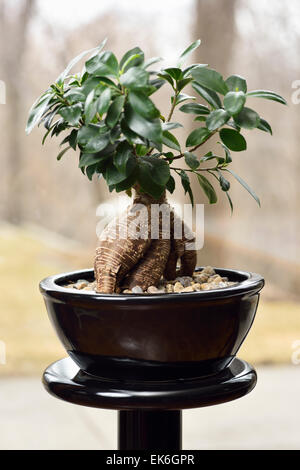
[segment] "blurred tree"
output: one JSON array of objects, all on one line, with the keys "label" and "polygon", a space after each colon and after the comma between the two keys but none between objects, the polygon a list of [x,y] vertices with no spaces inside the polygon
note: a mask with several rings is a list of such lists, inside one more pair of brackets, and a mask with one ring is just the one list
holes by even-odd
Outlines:
[{"label": "blurred tree", "polygon": [[24,94],[24,89],[21,85],[22,81],[22,73],[23,59],[26,52],[26,40],[30,22],[33,16],[36,0],[24,0],[19,2],[19,8],[14,8],[13,15],[8,0],[0,0],[0,28],[2,38],[0,42],[0,57],[1,77],[6,83],[7,96],[6,117],[7,141],[6,167],[7,169],[7,185],[10,191],[10,196],[7,200],[6,209],[6,220],[15,224],[19,224],[22,217],[21,209],[22,191],[20,186],[21,182],[22,164],[22,151],[19,137],[21,130],[24,126],[22,119],[23,113],[22,114]]}]

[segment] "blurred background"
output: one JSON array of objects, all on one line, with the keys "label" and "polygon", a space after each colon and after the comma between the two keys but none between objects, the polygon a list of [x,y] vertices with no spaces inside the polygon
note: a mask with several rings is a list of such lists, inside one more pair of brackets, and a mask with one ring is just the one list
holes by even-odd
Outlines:
[{"label": "blurred background", "polygon": [[[232,0],[153,0],[149,3],[136,0],[69,1],[63,0],[0,0],[0,79],[6,88],[6,103],[0,103],[0,349],[5,360],[0,361],[0,417],[7,424],[0,429],[0,448],[114,448],[114,413],[80,409],[51,399],[41,388],[39,378],[47,364],[66,355],[49,324],[38,286],[39,279],[55,273],[92,267],[96,243],[97,205],[111,197],[102,181],[89,182],[78,169],[75,154],[67,154],[60,162],[56,161],[58,141],[49,141],[41,147],[42,129],[36,130],[27,138],[24,131],[28,111],[32,103],[55,79],[73,57],[83,50],[95,47],[107,36],[107,47],[119,57],[127,50],[138,44],[148,56],[164,56],[163,66],[171,65],[190,42],[200,37],[203,43],[191,60],[208,64],[226,76],[236,73],[246,77],[249,89],[270,89],[283,95],[288,100],[288,107],[258,99],[253,107],[272,124],[274,136],[258,131],[247,132],[248,152],[235,154],[232,168],[250,184],[262,201],[261,209],[237,183],[232,182],[231,192],[235,208],[232,216],[223,193],[217,206],[205,205],[205,246],[199,253],[199,264],[239,269],[258,272],[267,278],[256,320],[239,356],[249,361],[258,369],[261,386],[243,400],[211,409],[186,412],[187,432],[185,448],[300,448],[300,436],[297,428],[300,361],[300,229],[299,206],[300,195],[299,122],[300,105],[292,99],[294,82],[300,79],[300,1]],[[196,413],[207,421],[202,430],[193,432]],[[159,107],[169,106],[167,84],[160,94]],[[177,202],[187,202],[179,185],[174,197]],[[193,128],[190,115],[181,115],[180,120]],[[195,186],[196,203],[207,203]],[[28,422],[32,422],[32,429],[28,433]],[[245,433],[237,432],[241,425]]]}]

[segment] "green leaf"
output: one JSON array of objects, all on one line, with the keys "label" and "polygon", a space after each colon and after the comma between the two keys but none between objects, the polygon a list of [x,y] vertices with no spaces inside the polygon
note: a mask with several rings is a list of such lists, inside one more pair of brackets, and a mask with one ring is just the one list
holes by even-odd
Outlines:
[{"label": "green leaf", "polygon": [[242,77],[238,75],[231,75],[225,82],[229,90],[235,92],[241,91],[245,93],[247,92],[247,85],[246,80]]},{"label": "green leaf", "polygon": [[101,115],[107,112],[107,111],[109,107],[111,96],[111,92],[110,88],[106,88],[101,94],[97,100],[96,108],[97,112]]},{"label": "green leaf", "polygon": [[95,153],[100,151],[108,145],[109,141],[109,132],[107,128],[98,125],[92,124],[87,125],[89,126],[84,126],[79,129],[77,139],[78,142],[83,149],[85,153]]},{"label": "green leaf", "polygon": [[234,92],[236,91],[231,91],[226,94],[226,95],[224,99],[224,106],[226,110],[230,115],[234,115],[239,113],[242,109],[246,101],[246,96],[244,92],[242,91]]},{"label": "green leaf", "polygon": [[118,171],[118,172],[127,177],[133,170],[136,165],[136,159],[133,154],[132,151],[132,147],[125,141],[119,144],[114,155],[113,161],[114,165]]},{"label": "green leaf", "polygon": [[232,161],[232,159],[230,151],[224,143],[220,143],[223,149],[224,149],[225,155],[225,162],[227,163],[231,163]]},{"label": "green leaf", "polygon": [[211,112],[211,114],[207,117],[206,121],[206,125],[209,131],[213,131],[219,128],[225,124],[230,119],[230,115],[226,111],[222,109],[218,109]]},{"label": "green leaf", "polygon": [[73,105],[65,107],[60,109],[58,113],[59,114],[63,117],[63,119],[73,126],[78,125],[81,115],[82,109],[82,105],[79,103]]},{"label": "green leaf", "polygon": [[197,169],[199,167],[200,163],[195,155],[189,152],[184,152],[185,161],[188,166],[193,170]]},{"label": "green leaf", "polygon": [[76,150],[77,142],[77,138],[78,130],[74,129],[73,129],[70,134],[69,137],[69,142],[70,146],[74,149],[72,150]]},{"label": "green leaf", "polygon": [[107,165],[104,177],[108,186],[114,185],[117,184],[126,179],[126,175],[120,173],[111,160]]},{"label": "green leaf", "polygon": [[122,119],[121,122],[121,129],[123,134],[127,140],[131,145],[138,142],[140,143],[142,142],[140,137],[128,127],[128,126],[125,119]]},{"label": "green leaf", "polygon": [[183,78],[182,71],[180,68],[166,68],[168,69],[164,69],[163,72],[166,73],[173,78],[176,82],[182,79]]},{"label": "green leaf", "polygon": [[[181,93],[177,95],[176,100],[176,105],[181,104],[179,103],[183,102],[187,100],[195,100],[195,97],[182,93]],[[174,97],[172,95],[171,100],[172,105]]]},{"label": "green leaf", "polygon": [[189,103],[183,105],[179,108],[182,112],[186,113],[202,115],[208,115],[210,112],[209,108],[206,106],[201,104],[195,103]]},{"label": "green leaf", "polygon": [[275,101],[285,105],[287,105],[287,103],[285,99],[283,97],[276,93],[270,91],[264,90],[255,90],[247,93],[247,96],[262,98]]},{"label": "green leaf", "polygon": [[57,157],[58,162],[63,156],[63,155],[72,147],[68,146],[60,152]]},{"label": "green leaf", "polygon": [[217,195],[213,187],[207,178],[202,175],[198,174],[197,175],[198,181],[201,187],[206,195],[208,199],[210,204],[213,204],[217,202]]},{"label": "green leaf", "polygon": [[152,196],[157,199],[161,196],[170,177],[170,171],[168,163],[156,157],[152,156],[145,156],[139,158],[139,167],[138,180],[141,186],[144,191]]},{"label": "green leaf", "polygon": [[135,112],[133,108],[128,104],[125,108],[125,116],[126,122],[130,129],[139,135],[157,144],[162,144],[162,131],[161,124],[159,119],[150,120],[143,117]]},{"label": "green leaf", "polygon": [[177,128],[183,127],[182,124],[175,122],[174,123],[170,122],[164,122],[163,121],[162,126],[163,131],[167,130],[171,130]]},{"label": "green leaf", "polygon": [[227,192],[230,188],[230,182],[224,177],[220,171],[218,171],[219,176],[219,180],[222,191]]},{"label": "green leaf", "polygon": [[162,60],[164,60],[160,57],[155,57],[151,58],[146,61],[145,62],[143,66],[145,69],[149,67],[151,65],[161,61]]},{"label": "green leaf", "polygon": [[141,144],[137,144],[135,148],[136,152],[136,155],[141,156],[143,156],[147,154],[149,150],[150,149],[146,146]]},{"label": "green leaf", "polygon": [[85,114],[85,123],[88,124],[92,121],[96,113],[96,104],[94,100],[95,94],[95,90],[92,90],[89,94],[85,102],[84,112]]},{"label": "green leaf", "polygon": [[186,146],[189,147],[199,145],[206,141],[210,134],[209,130],[206,128],[199,128],[197,129],[196,129],[190,133],[186,141]]},{"label": "green leaf", "polygon": [[163,132],[163,136],[162,143],[167,146],[180,152],[181,150],[180,145],[178,141],[175,136],[170,133],[170,132],[166,130],[164,131]]},{"label": "green leaf", "polygon": [[193,78],[189,77],[190,78],[185,78],[178,81],[177,84],[177,91],[179,92],[192,81],[193,81]]},{"label": "green leaf", "polygon": [[149,74],[143,69],[139,67],[132,67],[127,70],[120,78],[120,83],[127,88],[131,90],[134,89],[145,87],[148,83]]},{"label": "green leaf", "polygon": [[161,78],[166,81],[175,89],[174,84],[174,82],[171,76],[167,73],[162,70],[161,72],[156,75],[160,78]]},{"label": "green leaf", "polygon": [[50,107],[49,103],[50,101],[53,97],[53,93],[49,93],[44,95],[37,100],[36,101],[33,105],[30,110],[28,119],[26,127],[26,134],[28,135],[39,121],[42,117],[45,111]]},{"label": "green leaf", "polygon": [[94,75],[104,76],[108,76],[119,77],[119,69],[118,62],[115,56],[112,52],[107,51],[99,54],[93,57],[87,61],[85,65],[87,72]]},{"label": "green leaf", "polygon": [[170,175],[170,177],[166,185],[166,189],[172,194],[174,192],[175,188],[175,182],[174,178]]},{"label": "green leaf", "polygon": [[216,92],[220,93],[224,95],[228,92],[228,88],[221,75],[217,71],[204,67],[201,66],[194,68],[191,72],[192,77],[196,80],[196,82],[205,87]]},{"label": "green leaf", "polygon": [[126,96],[122,95],[116,97],[108,109],[107,114],[105,121],[106,125],[111,128],[115,126],[119,119],[122,112],[125,101],[125,97]]},{"label": "green leaf", "polygon": [[135,112],[146,118],[152,119],[160,116],[160,112],[155,106],[153,102],[147,96],[143,91],[136,90],[129,92],[128,96],[129,102]]},{"label": "green leaf", "polygon": [[98,164],[107,160],[109,156],[110,155],[105,153],[107,152],[98,152],[96,153],[92,153],[84,154],[86,153],[81,153],[79,161],[79,168],[83,168],[91,165]]},{"label": "green leaf", "polygon": [[203,86],[202,86],[196,82],[193,82],[192,85],[193,89],[204,99],[215,109],[221,108],[222,104],[220,99],[216,92],[213,91]]},{"label": "green leaf", "polygon": [[243,186],[256,201],[259,206],[261,205],[258,197],[255,193],[243,179],[239,176],[232,170],[228,169],[224,170],[232,174],[237,181]]},{"label": "green leaf", "polygon": [[260,121],[257,127],[259,129],[266,132],[270,133],[272,136],[272,129],[269,123],[265,120],[261,118],[260,117]]},{"label": "green leaf", "polygon": [[180,171],[181,182],[184,189],[184,194],[188,193],[192,204],[193,207],[194,205],[194,199],[192,189],[191,189],[189,177],[187,173],[183,170]]},{"label": "green leaf", "polygon": [[234,121],[238,126],[243,128],[250,129],[257,128],[259,124],[260,120],[260,118],[258,114],[253,110],[249,108],[245,107],[240,111],[239,115],[234,116]]},{"label": "green leaf", "polygon": [[205,122],[206,120],[206,115],[202,115],[204,116],[197,116],[195,119],[194,117],[194,121]]},{"label": "green leaf", "polygon": [[104,40],[98,47],[91,49],[85,51],[81,53],[73,59],[71,61],[68,65],[64,71],[56,80],[57,83],[62,83],[68,75],[71,70],[75,64],[79,62],[85,55],[96,52],[98,53],[102,50],[106,43],[107,39],[104,39]]},{"label": "green leaf", "polygon": [[143,64],[144,60],[144,54],[142,50],[138,47],[134,47],[134,48],[126,52],[122,58],[120,62],[120,68],[123,72],[127,70],[131,67],[136,66]]},{"label": "green leaf", "polygon": [[226,195],[230,206],[231,212],[231,216],[233,213],[233,203],[231,198],[228,192],[225,192]]},{"label": "green leaf", "polygon": [[189,55],[197,48],[200,46],[202,40],[198,39],[186,48],[182,54],[180,56],[178,61],[177,66],[180,67],[184,64]]},{"label": "green leaf", "polygon": [[222,141],[230,150],[235,151],[241,151],[246,150],[247,146],[246,140],[244,138],[240,133],[235,130],[225,128],[220,131],[220,137]]}]

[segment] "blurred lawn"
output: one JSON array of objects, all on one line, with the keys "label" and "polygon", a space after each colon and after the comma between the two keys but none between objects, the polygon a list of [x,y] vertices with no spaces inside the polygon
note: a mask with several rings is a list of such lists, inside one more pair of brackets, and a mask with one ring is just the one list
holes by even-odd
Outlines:
[{"label": "blurred lawn", "polygon": [[[0,228],[0,339],[6,343],[6,365],[0,365],[0,375],[40,374],[48,364],[66,355],[53,330],[48,319],[41,294],[39,293],[38,284],[41,279],[52,274],[91,266],[93,253],[84,251],[73,243],[57,238],[51,239],[43,233],[27,229],[17,229],[8,226]],[[300,304],[291,302],[264,302],[263,297],[253,326],[238,356],[255,364],[262,363],[290,363],[293,341],[300,339]]]}]

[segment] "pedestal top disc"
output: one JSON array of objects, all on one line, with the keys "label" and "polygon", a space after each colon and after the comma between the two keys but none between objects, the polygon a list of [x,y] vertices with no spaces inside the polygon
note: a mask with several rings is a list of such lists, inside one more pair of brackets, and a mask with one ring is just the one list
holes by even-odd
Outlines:
[{"label": "pedestal top disc", "polygon": [[211,376],[188,379],[182,379],[163,381],[137,381],[113,380],[89,375],[80,370],[76,364],[69,358],[65,358],[50,365],[45,371],[43,377],[43,383],[47,391],[57,398],[80,405],[101,408],[120,410],[151,409],[170,410],[195,408],[223,403],[242,397],[251,391],[256,383],[256,373],[253,367],[243,360],[236,358],[221,372]]}]

